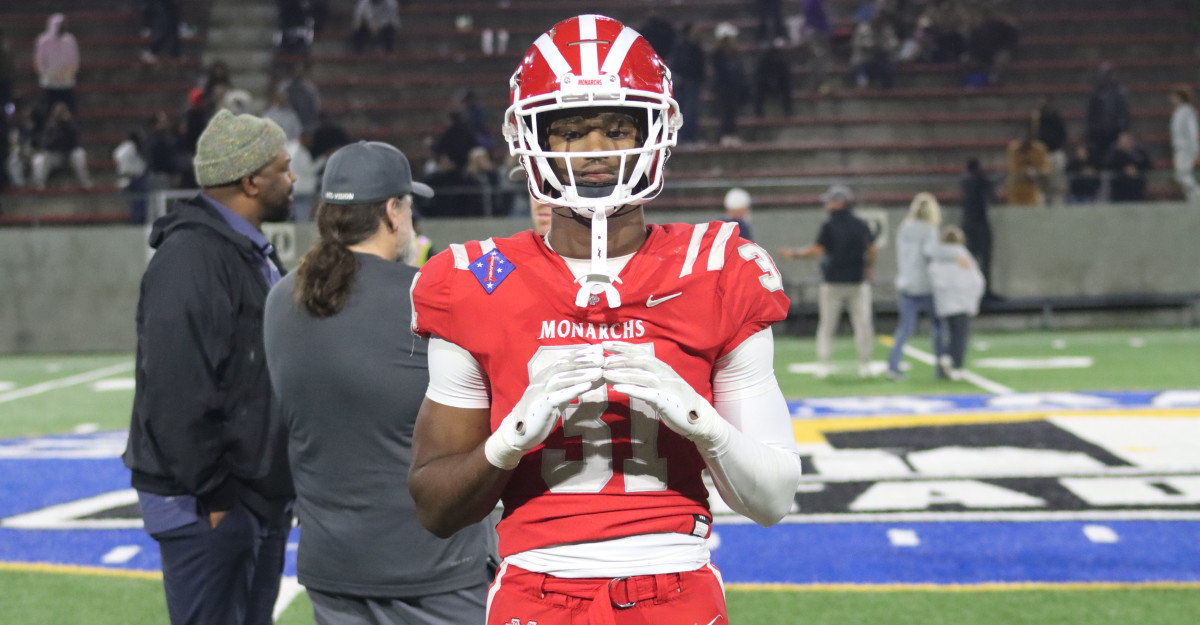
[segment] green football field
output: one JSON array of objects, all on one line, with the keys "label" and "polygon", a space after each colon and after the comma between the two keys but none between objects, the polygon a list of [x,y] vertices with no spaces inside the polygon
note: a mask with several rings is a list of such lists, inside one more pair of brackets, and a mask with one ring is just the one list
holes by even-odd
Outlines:
[{"label": "green football field", "polygon": [[[860,378],[852,361],[850,340],[840,339],[835,354],[840,369],[824,380],[812,375],[813,343],[810,339],[776,337],[776,373],[788,398],[1127,390],[1200,389],[1200,331],[1192,329],[1138,330],[999,333],[978,335],[973,338],[969,379],[956,382],[935,380],[928,359],[928,335],[920,335],[911,340],[906,381],[895,382],[882,377]],[[949,623],[968,625],[1027,623],[1084,624],[1188,624],[1200,623],[1200,584],[955,587],[764,587],[732,585],[729,591],[731,622],[751,624]],[[132,397],[132,354],[8,356],[0,358],[0,439],[126,429]],[[166,623],[166,614],[159,581],[141,574],[125,575],[94,570],[40,569],[0,561],[0,623],[82,623],[97,624]],[[309,605],[303,592],[284,610],[279,623],[313,623]],[[885,359],[887,337],[881,337],[874,359]]]}]

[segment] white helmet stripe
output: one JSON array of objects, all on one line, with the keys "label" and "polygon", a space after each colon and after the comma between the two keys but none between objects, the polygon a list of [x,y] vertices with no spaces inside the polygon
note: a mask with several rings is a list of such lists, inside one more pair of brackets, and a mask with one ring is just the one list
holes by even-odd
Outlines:
[{"label": "white helmet stripe", "polygon": [[535,41],[535,45],[541,53],[555,75],[559,77],[563,75],[571,72],[571,67],[565,58],[557,48],[548,34],[543,34]]},{"label": "white helmet stripe", "polygon": [[621,67],[624,62],[630,48],[640,35],[633,29],[626,27],[620,33],[610,47],[609,52],[600,71],[607,74],[615,74],[619,72]]},{"label": "white helmet stripe", "polygon": [[579,19],[579,35],[580,41],[579,46],[581,66],[580,67],[583,76],[599,76],[599,68],[596,19],[594,15],[581,15]]}]

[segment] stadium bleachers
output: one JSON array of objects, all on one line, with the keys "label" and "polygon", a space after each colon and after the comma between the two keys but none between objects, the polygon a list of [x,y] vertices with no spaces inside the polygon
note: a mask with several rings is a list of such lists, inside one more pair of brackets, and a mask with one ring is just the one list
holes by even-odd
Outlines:
[{"label": "stadium bleachers", "polygon": [[[664,208],[718,208],[726,184],[744,183],[754,187],[757,207],[811,205],[821,186],[838,177],[859,185],[865,202],[903,204],[915,191],[930,190],[952,203],[957,195],[957,175],[967,157],[976,155],[997,178],[1003,174],[1005,144],[1019,135],[1030,112],[1043,96],[1053,96],[1074,137],[1082,132],[1083,107],[1099,62],[1110,61],[1129,90],[1137,135],[1156,161],[1149,192],[1152,198],[1178,198],[1170,177],[1167,91],[1172,83],[1194,79],[1194,25],[1188,9],[1174,0],[1145,0],[1132,9],[1117,0],[1007,0],[1000,10],[1019,24],[1021,41],[1001,87],[963,90],[958,68],[925,64],[899,66],[895,89],[854,89],[847,64],[848,38],[858,1],[832,0],[827,4],[836,24],[834,76],[844,86],[825,96],[808,91],[810,69],[799,54],[793,68],[794,112],[786,119],[771,103],[761,119],[745,108],[740,122],[741,147],[715,146],[715,121],[710,114],[698,120],[706,143],[679,146],[669,164],[671,177],[689,184],[669,185],[658,204]],[[498,134],[500,117],[507,103],[507,79],[531,40],[553,22],[576,12],[576,8],[541,0],[502,2],[448,0],[406,5],[396,54],[352,54],[347,40],[351,2],[331,3],[332,13],[312,48],[313,79],[321,91],[325,110],[357,137],[391,141],[420,163],[429,157],[425,142],[445,125],[447,112],[467,89],[475,89]],[[80,122],[93,170],[103,189],[113,181],[110,151],[128,130],[158,109],[179,110],[188,87],[201,72],[200,52],[219,59],[222,42],[205,35],[205,16],[188,4],[187,23],[200,27],[198,36],[186,41],[184,59],[146,67],[136,59],[141,43],[133,1],[115,11],[99,11],[83,0],[56,0],[35,13],[26,8],[1,9],[18,57],[24,94],[34,82],[27,54],[50,9],[67,11],[86,58],[79,80]],[[750,5],[719,0],[698,0],[662,6],[662,13],[678,25],[691,20],[709,34],[720,20],[739,25],[747,70],[754,61],[756,21]],[[42,213],[120,213],[120,197],[80,204],[45,201],[30,209],[10,191],[0,202],[9,223]],[[605,2],[605,12],[636,27],[645,19],[646,3],[636,0]],[[480,37],[485,28],[505,28],[510,34],[507,50],[490,56],[481,52]],[[273,9],[272,0],[242,3],[260,12]],[[298,59],[276,57],[276,74]],[[799,0],[784,2],[785,14],[799,13]]]}]

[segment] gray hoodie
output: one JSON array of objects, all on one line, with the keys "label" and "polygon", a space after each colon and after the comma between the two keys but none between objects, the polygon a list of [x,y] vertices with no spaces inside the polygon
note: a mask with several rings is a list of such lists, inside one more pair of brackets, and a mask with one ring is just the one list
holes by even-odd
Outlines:
[{"label": "gray hoodie", "polygon": [[[978,315],[979,303],[985,289],[985,280],[976,262],[964,246],[958,244],[938,243],[931,247],[931,261],[929,267],[929,273],[933,288],[935,311],[940,318],[959,314]],[[966,268],[960,263],[960,259],[966,261]]]},{"label": "gray hoodie", "polygon": [[932,291],[929,274],[930,248],[938,243],[938,230],[936,226],[919,219],[906,218],[902,223],[896,235],[897,258],[897,275],[895,281],[897,291],[905,295],[914,296],[929,295]]}]

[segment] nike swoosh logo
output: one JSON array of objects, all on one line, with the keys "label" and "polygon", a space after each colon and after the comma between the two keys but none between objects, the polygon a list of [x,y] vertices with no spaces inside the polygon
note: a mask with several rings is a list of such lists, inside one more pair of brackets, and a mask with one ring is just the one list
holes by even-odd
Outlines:
[{"label": "nike swoosh logo", "polygon": [[708,625],[714,625],[721,617],[721,615],[717,615],[713,620],[708,623]]},{"label": "nike swoosh logo", "polygon": [[646,303],[647,308],[656,306],[667,301],[682,295],[682,292],[678,292],[673,294],[656,299],[653,295],[649,296]]}]

